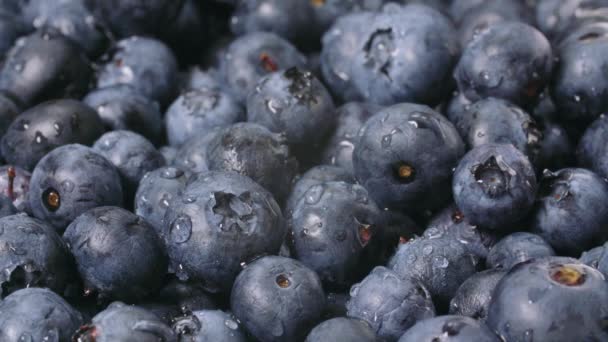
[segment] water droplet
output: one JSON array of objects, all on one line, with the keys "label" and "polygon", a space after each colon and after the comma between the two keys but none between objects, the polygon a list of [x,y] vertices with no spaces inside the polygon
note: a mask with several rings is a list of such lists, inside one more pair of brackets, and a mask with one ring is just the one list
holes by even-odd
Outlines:
[{"label": "water droplet", "polygon": [[75,184],[69,180],[65,180],[61,183],[61,187],[64,192],[70,193],[74,190]]},{"label": "water droplet", "polygon": [[428,255],[432,254],[433,250],[433,247],[429,245],[425,245],[427,246],[424,246],[422,251],[424,255],[428,256]]},{"label": "water droplet", "polygon": [[359,284],[356,284],[352,286],[349,293],[351,297],[356,297],[358,293],[360,286]]},{"label": "water droplet", "polygon": [[55,122],[53,125],[54,128],[56,133],[55,135],[56,137],[60,136],[63,131],[63,127],[60,122]]},{"label": "water droplet", "polygon": [[280,101],[278,101],[274,99],[269,99],[271,100],[266,100],[266,105],[270,112],[274,114],[280,114],[283,110],[284,109]]},{"label": "water droplet", "polygon": [[384,148],[389,148],[392,142],[392,135],[388,134],[389,135],[385,135],[382,137],[381,146]]},{"label": "water droplet", "polygon": [[184,174],[183,171],[174,167],[168,167],[164,169],[160,176],[163,178],[168,179],[173,179],[181,177]]},{"label": "water droplet", "polygon": [[238,329],[238,323],[231,319],[227,319],[226,321],[225,319],[225,324],[229,329],[234,330]]},{"label": "water droplet", "polygon": [[579,102],[581,101],[581,97],[578,95],[574,95],[573,97],[574,101],[578,103]]},{"label": "water droplet", "polygon": [[170,231],[171,237],[174,242],[179,244],[187,242],[189,240],[192,233],[192,222],[189,216],[185,215],[179,215],[173,222],[171,226]]},{"label": "water droplet", "polygon": [[24,65],[21,63],[16,63],[14,66],[14,70],[18,72],[20,72],[24,69]]},{"label": "water droplet", "polygon": [[324,185],[320,184],[318,185],[312,186],[305,194],[305,202],[310,205],[311,205],[315,204],[319,202],[325,190],[325,189]]},{"label": "water droplet", "polygon": [[280,337],[283,336],[284,332],[284,330],[282,322],[280,320],[276,320],[273,325],[272,332],[271,330],[272,335],[276,337]]},{"label": "water droplet", "polygon": [[170,197],[167,193],[163,194],[159,202],[159,205],[163,208],[168,208],[170,204],[169,199],[170,201]]},{"label": "water droplet", "polygon": [[438,268],[442,268],[443,269],[448,267],[449,263],[449,261],[444,257],[435,257],[433,260],[433,266]]},{"label": "water droplet", "polygon": [[37,131],[36,130],[34,141],[38,144],[46,143],[47,140],[41,132]]},{"label": "water droplet", "polygon": [[431,239],[441,237],[443,234],[441,230],[436,227],[430,227],[430,228],[426,230],[425,235],[426,237]]},{"label": "water droplet", "polygon": [[407,262],[411,264],[415,262],[417,259],[416,255],[414,254],[408,254],[407,258]]}]

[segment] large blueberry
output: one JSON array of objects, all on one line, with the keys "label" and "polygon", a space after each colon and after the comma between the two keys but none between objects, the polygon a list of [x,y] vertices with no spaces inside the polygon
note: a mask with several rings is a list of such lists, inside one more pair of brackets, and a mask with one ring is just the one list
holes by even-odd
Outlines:
[{"label": "large blueberry", "polygon": [[456,292],[450,303],[449,313],[453,315],[458,315],[471,317],[482,321],[486,319],[489,305],[492,298],[492,294],[499,281],[504,277],[507,271],[493,269],[480,272],[473,275],[463,282]]}]

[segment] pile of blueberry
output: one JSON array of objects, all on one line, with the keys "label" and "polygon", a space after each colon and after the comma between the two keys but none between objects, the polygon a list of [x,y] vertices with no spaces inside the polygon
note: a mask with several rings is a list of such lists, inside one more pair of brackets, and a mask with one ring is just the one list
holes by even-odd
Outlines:
[{"label": "pile of blueberry", "polygon": [[608,115],[608,0],[0,0],[0,342],[300,342],[608,342]]}]

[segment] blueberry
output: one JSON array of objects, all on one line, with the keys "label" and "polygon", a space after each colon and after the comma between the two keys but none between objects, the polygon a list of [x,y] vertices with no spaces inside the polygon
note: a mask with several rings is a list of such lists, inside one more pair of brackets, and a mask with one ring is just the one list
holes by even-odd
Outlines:
[{"label": "blueberry", "polygon": [[181,8],[170,24],[163,28],[160,34],[161,39],[168,43],[176,55],[181,65],[186,64],[194,64],[198,63],[200,54],[206,47],[211,37],[215,37],[215,33],[210,22],[209,16],[219,19],[219,15],[210,11],[206,11],[205,4],[196,0],[183,0],[183,4]]},{"label": "blueberry", "polygon": [[445,115],[454,125],[457,129],[461,136],[466,138],[470,127],[470,122],[473,120],[470,120],[469,110],[471,106],[474,102],[466,98],[466,96],[461,92],[455,91],[445,107]]},{"label": "blueberry", "polygon": [[539,0],[536,6],[536,20],[538,27],[550,37],[558,36],[572,27],[576,22],[594,14],[595,10],[601,9],[607,5],[606,0]]},{"label": "blueberry", "polygon": [[498,342],[502,340],[497,336],[483,323],[468,317],[449,315],[447,316],[441,316],[421,321],[400,337],[399,342],[433,342],[438,341],[461,342],[475,341],[478,342]]},{"label": "blueberry", "polygon": [[344,101],[362,101],[390,105],[401,102],[413,102],[429,104],[437,104],[446,91],[450,72],[458,53],[458,45],[451,22],[439,12],[426,6],[416,5],[401,6],[391,4],[385,6],[380,13],[364,12],[348,14],[338,19],[323,37],[323,47],[321,55],[323,76],[334,92]]},{"label": "blueberry", "polygon": [[374,332],[381,338],[388,340],[396,340],[418,321],[435,316],[435,309],[429,293],[425,287],[416,279],[406,277],[402,278],[395,272],[384,267],[376,267],[371,272],[362,282],[353,286],[350,291],[351,298],[347,304],[348,317],[361,319],[370,324]]},{"label": "blueberry", "polygon": [[78,144],[73,144],[60,147],[52,151],[40,160],[33,172],[30,184],[29,199],[29,205],[34,216],[49,223],[61,231],[74,219],[85,211],[99,206],[110,205],[120,206],[123,202],[123,195],[120,178],[118,171],[109,161],[92,149]]},{"label": "blueberry", "polygon": [[8,128],[12,122],[21,112],[16,99],[6,93],[0,92],[0,135],[4,135]]},{"label": "blueberry", "polygon": [[241,329],[239,324],[233,316],[220,310],[202,310],[195,311],[190,315],[177,319],[173,326],[181,341],[203,342],[208,341],[235,342],[247,342],[246,334]]},{"label": "blueberry", "polygon": [[214,138],[218,135],[220,130],[216,129],[209,132],[205,132],[197,136],[192,137],[181,146],[177,151],[173,165],[182,169],[186,174],[194,174],[209,171],[208,159],[207,157],[209,145]]},{"label": "blueberry", "polygon": [[351,102],[343,105],[335,110],[335,116],[337,121],[336,128],[328,142],[325,149],[323,158],[325,163],[342,167],[354,174],[354,169],[352,161],[352,156],[355,145],[358,132],[365,122],[382,107],[372,104],[355,102]]},{"label": "blueberry", "polygon": [[323,322],[315,327],[308,335],[304,342],[344,341],[359,342],[376,342],[380,340],[366,322],[357,319],[341,317],[337,317]]},{"label": "blueberry", "polygon": [[309,2],[312,4],[314,22],[320,32],[326,32],[336,20],[347,14],[354,12],[367,11],[379,11],[384,3],[387,1],[383,0],[314,0]]},{"label": "blueberry", "polygon": [[410,212],[436,208],[444,203],[449,195],[449,185],[453,169],[464,153],[464,145],[454,126],[445,118],[427,106],[408,104],[399,104],[379,111],[366,122],[360,131],[353,155],[353,164],[357,180],[370,191],[370,196],[382,207],[405,209]]},{"label": "blueberry", "polygon": [[486,320],[488,308],[492,299],[492,294],[499,281],[502,279],[507,272],[503,270],[492,269],[480,272],[473,275],[463,282],[456,292],[450,303],[449,314],[456,315],[466,316],[483,321]]},{"label": "blueberry", "polygon": [[16,214],[19,212],[17,208],[13,205],[13,201],[9,198],[4,195],[0,195],[0,218]]},{"label": "blueberry", "polygon": [[544,240],[540,236],[525,232],[516,232],[505,237],[496,243],[490,251],[486,260],[487,267],[497,269],[508,270],[517,264],[532,259],[547,257],[556,255],[553,248]]},{"label": "blueberry", "polygon": [[165,342],[173,342],[177,341],[176,335],[171,328],[152,313],[139,307],[126,305],[120,302],[114,302],[105,309],[97,314],[90,323],[82,326],[77,330],[72,339],[75,341],[93,341],[97,342],[128,341],[155,342],[161,341]]},{"label": "blueberry", "polygon": [[177,87],[177,62],[173,53],[163,42],[152,38],[133,36],[117,42],[102,58],[105,63],[101,65],[98,73],[96,87],[100,88],[122,84],[130,85],[140,94],[152,100],[158,101],[163,105],[168,103],[173,97]]},{"label": "blueberry", "polygon": [[220,66],[220,71],[227,85],[237,100],[243,102],[246,100],[250,92],[254,90],[259,79],[265,75],[272,72],[293,67],[304,67],[306,64],[306,58],[292,45],[287,41],[272,33],[261,32],[247,34],[236,39],[230,43],[223,55]]},{"label": "blueberry", "polygon": [[169,108],[165,117],[165,123],[167,131],[168,142],[172,145],[177,146],[184,144],[188,139],[210,131],[216,128],[223,128],[237,122],[244,121],[245,117],[245,113],[243,109],[230,95],[221,91],[204,88],[201,88],[187,91],[177,98]]},{"label": "blueberry", "polygon": [[513,268],[498,284],[494,291],[488,312],[487,321],[488,326],[495,330],[504,340],[511,341],[556,341],[607,340],[608,334],[605,329],[605,316],[608,309],[608,284],[600,272],[573,259],[560,257],[550,257],[520,264]]},{"label": "blueberry", "polygon": [[160,168],[149,172],[144,175],[140,182],[135,196],[134,213],[142,217],[154,227],[159,233],[165,223],[164,216],[168,208],[175,202],[180,200],[179,196],[181,191],[184,189],[188,178],[182,170],[178,168],[169,166]]},{"label": "blueberry", "polygon": [[471,254],[457,241],[439,236],[439,237],[413,239],[401,245],[393,257],[388,263],[388,267],[392,269],[399,275],[403,277],[409,277],[419,280],[430,292],[436,308],[440,310],[447,305],[456,292],[460,284],[476,272],[478,260]]},{"label": "blueberry", "polygon": [[214,292],[228,291],[241,268],[241,264],[246,264],[260,255],[277,253],[285,236],[283,217],[280,208],[270,193],[249,178],[234,172],[209,172],[195,175],[188,182],[179,201],[175,201],[168,209],[165,216],[162,234],[170,258],[171,270],[182,280],[187,279],[202,282],[207,290]]},{"label": "blueberry", "polygon": [[21,21],[19,17],[7,10],[2,7],[4,3],[0,7],[0,55],[4,56],[10,49],[15,41],[26,31],[26,25]]},{"label": "blueberry", "polygon": [[471,224],[478,225],[491,230],[504,230],[513,229],[512,225],[525,217],[532,207],[534,203],[537,186],[534,170],[528,159],[512,145],[494,144],[486,144],[473,149],[461,160],[454,174],[453,185],[453,193],[456,204]]},{"label": "blueberry", "polygon": [[519,105],[524,106],[532,104],[543,89],[549,78],[552,68],[553,58],[550,44],[544,36],[533,27],[523,23],[515,22],[501,22],[491,26],[468,44],[464,50],[462,56],[455,69],[454,76],[458,83],[458,87],[468,99],[475,101],[487,97],[493,97],[502,98]]},{"label": "blueberry", "polygon": [[109,132],[101,136],[93,145],[93,149],[103,156],[115,166],[118,170],[122,180],[122,186],[125,197],[125,203],[131,203],[138,185],[141,179],[146,173],[157,169],[165,165],[164,157],[156,149],[153,144],[144,137],[136,133],[129,131],[119,130]]},{"label": "blueberry", "polygon": [[570,138],[569,138],[566,130],[560,125],[550,122],[544,122],[542,125],[542,132],[543,138],[540,144],[540,148],[536,162],[539,170],[550,169],[554,170],[564,168],[575,165],[575,149]]},{"label": "blueberry", "polygon": [[232,289],[231,298],[231,308],[234,314],[240,321],[248,332],[261,342],[301,340],[315,324],[320,317],[325,305],[325,297],[320,280],[316,273],[296,260],[275,256],[265,256],[248,265],[238,276]]},{"label": "blueberry", "polygon": [[167,258],[160,239],[152,227],[140,217],[118,207],[99,207],[88,211],[78,217],[67,227],[63,237],[66,241],[76,261],[77,267],[85,287],[85,295],[96,295],[101,299],[114,299],[135,301],[148,295],[160,288],[161,282],[167,269]]},{"label": "blueberry", "polygon": [[21,212],[29,212],[28,194],[30,185],[31,173],[22,169],[19,167],[11,165],[6,165],[1,167],[0,168],[0,193],[9,199],[17,210]]},{"label": "blueberry", "polygon": [[35,288],[26,288],[13,293],[0,302],[0,340],[5,341],[69,341],[73,333],[81,325],[83,320],[82,315],[63,299],[49,289]]},{"label": "blueberry", "polygon": [[0,221],[1,234],[0,239],[5,247],[0,253],[0,268],[5,271],[0,275],[0,295],[4,297],[17,290],[28,287],[47,287],[59,294],[63,293],[71,279],[74,270],[71,256],[65,244],[53,227],[40,220],[31,218],[24,214],[3,217]]},{"label": "blueberry", "polygon": [[546,171],[541,181],[539,197],[532,223],[532,231],[540,235],[554,248],[563,255],[578,255],[583,251],[606,241],[608,237],[606,230],[608,226],[608,209],[604,205],[608,200],[608,184],[605,180],[587,169],[565,169],[555,172]]},{"label": "blueberry", "polygon": [[365,249],[370,242],[383,229],[381,212],[363,187],[343,182],[327,182],[309,188],[307,192],[298,201],[289,216],[288,223],[291,235],[291,241],[294,257],[317,272],[327,287],[340,289],[349,286],[360,277],[366,273],[368,269],[361,269]]},{"label": "blueberry", "polygon": [[34,105],[46,100],[58,98],[78,98],[86,93],[92,74],[92,69],[89,61],[79,46],[74,43],[53,28],[42,28],[29,35],[19,39],[8,53],[0,70],[0,88],[13,96],[26,105]]},{"label": "blueberry", "polygon": [[159,151],[162,155],[165,160],[167,165],[173,165],[177,158],[178,149],[176,147],[170,146],[163,146],[159,148]]},{"label": "blueberry", "polygon": [[580,261],[600,271],[604,276],[608,276],[608,255],[607,251],[608,247],[608,244],[605,244],[594,248],[582,253]]},{"label": "blueberry", "polygon": [[606,146],[608,143],[608,135],[605,134],[608,132],[608,117],[602,115],[589,126],[580,140],[576,153],[579,165],[591,169],[603,178],[608,178],[608,150]]},{"label": "blueberry", "polygon": [[294,67],[287,69],[275,72],[261,78],[253,91],[249,95],[247,99],[247,118],[249,122],[257,123],[266,127],[273,132],[285,134],[289,144],[295,146],[303,146],[307,149],[318,146],[334,126],[334,103],[325,86],[310,72]]},{"label": "blueberry", "polygon": [[128,85],[118,84],[91,91],[83,100],[83,102],[96,110],[107,130],[129,130],[141,134],[154,143],[160,142],[163,128],[161,115],[158,104],[137,93],[135,89]]}]

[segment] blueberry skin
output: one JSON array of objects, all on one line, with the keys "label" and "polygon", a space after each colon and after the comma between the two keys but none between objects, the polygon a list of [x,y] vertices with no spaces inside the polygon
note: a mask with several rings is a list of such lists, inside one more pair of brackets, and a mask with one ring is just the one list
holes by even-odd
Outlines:
[{"label": "blueberry skin", "polygon": [[401,342],[431,342],[435,341],[464,342],[472,341],[481,342],[499,342],[502,340],[497,336],[483,323],[468,317],[451,315],[440,316],[421,321],[405,333],[398,341]]},{"label": "blueberry skin", "polygon": [[[22,212],[30,212],[28,200],[31,176],[31,173],[19,167],[11,165],[0,166],[0,193],[10,199],[17,211]],[[12,197],[9,190],[11,177],[12,179]],[[12,173],[14,170],[14,179]]]},{"label": "blueberry skin", "polygon": [[490,230],[502,231],[512,229],[512,225],[525,217],[533,206],[537,188],[535,172],[527,157],[512,145],[498,144],[486,144],[475,148],[465,155],[456,169],[453,180],[453,195],[456,204],[471,224],[480,226]]},{"label": "blueberry skin", "polygon": [[346,306],[348,301],[350,297],[349,293],[326,293],[326,305],[322,315],[324,319],[330,319],[340,317],[345,317],[347,314],[347,310]]},{"label": "blueberry skin", "polygon": [[373,115],[383,107],[372,104],[357,102],[349,102],[336,109],[334,115],[336,118],[336,127],[328,142],[325,147],[323,160],[327,164],[343,167],[354,175],[354,169],[352,160],[352,156],[355,145],[358,132],[365,122]]},{"label": "blueberry skin", "polygon": [[[95,207],[111,205],[121,206],[123,202],[123,194],[119,173],[113,164],[92,149],[79,144],[70,144],[55,149],[42,158],[33,172],[30,183],[29,202],[32,212],[35,217],[53,225],[58,231],[62,231],[75,218],[86,211]],[[58,199],[56,206],[54,199]]]},{"label": "blueberry skin", "polygon": [[508,270],[517,264],[532,259],[536,259],[555,255],[553,248],[541,237],[535,234],[524,232],[517,232],[506,236],[495,244],[490,251],[486,260],[486,267],[503,270]]},{"label": "blueberry skin", "polygon": [[602,115],[589,126],[580,140],[576,152],[578,163],[581,167],[586,167],[597,173],[600,177],[608,178],[608,148],[606,148],[606,144],[608,144],[608,137],[605,132],[608,132],[608,117]]},{"label": "blueberry skin", "polygon": [[162,42],[153,38],[133,36],[119,41],[107,53],[102,59],[105,63],[101,65],[97,75],[96,87],[101,88],[121,84],[129,85],[142,95],[163,105],[169,102],[173,97],[177,87],[178,64],[172,51]]},{"label": "blueberry skin", "polygon": [[160,141],[163,133],[163,127],[161,115],[158,104],[141,95],[132,87],[128,85],[118,84],[90,91],[83,100],[83,102],[96,110],[107,130],[129,130],[142,135],[151,141],[156,143]]},{"label": "blueberry skin", "polygon": [[177,146],[183,145],[189,139],[217,128],[224,128],[241,121],[245,121],[245,113],[243,108],[235,101],[231,95],[221,91],[204,88],[194,90],[190,90],[184,93],[174,101],[167,111],[165,118],[165,124],[167,132],[168,141],[170,145]]},{"label": "blueberry skin", "polygon": [[292,259],[276,256],[265,256],[250,264],[239,274],[232,289],[231,297],[231,308],[233,313],[249,333],[261,342],[301,340],[317,322],[325,306],[325,295],[319,278],[316,273],[300,262]]},{"label": "blueberry skin", "polygon": [[76,341],[117,342],[139,341],[144,342],[177,342],[177,337],[171,328],[152,313],[142,308],[135,306],[126,305],[120,302],[114,302],[105,309],[97,314],[90,323],[82,326],[77,330],[72,339]]},{"label": "blueberry skin", "polygon": [[246,263],[261,255],[278,253],[285,234],[284,220],[280,208],[270,193],[249,178],[234,172],[211,172],[193,175],[184,189],[179,201],[175,201],[167,210],[161,235],[164,240],[170,259],[170,270],[183,280],[187,279],[202,282],[207,290],[213,292],[228,292],[241,268],[241,263]]},{"label": "blueberry skin", "polygon": [[606,242],[605,244],[594,248],[582,253],[581,257],[579,259],[581,262],[598,270],[605,276],[608,276],[608,245]]},{"label": "blueberry skin", "polygon": [[[7,94],[0,92],[0,136],[3,136],[12,122],[21,112],[21,111],[15,100]],[[1,51],[0,55],[2,55]]]},{"label": "blueberry skin", "polygon": [[435,309],[429,293],[419,281],[413,278],[402,278],[392,270],[380,266],[375,268],[361,283],[353,285],[350,291],[351,298],[347,304],[348,317],[361,319],[369,323],[373,330],[380,338],[388,340],[396,340],[419,320],[435,317]]},{"label": "blueberry skin", "polygon": [[[353,155],[353,164],[356,178],[370,192],[370,196],[382,207],[404,209],[410,212],[436,208],[443,204],[449,195],[449,185],[452,175],[452,171],[465,151],[465,146],[453,125],[445,118],[427,106],[411,104],[399,104],[379,111],[366,122],[359,132]],[[399,172],[402,167],[410,172],[402,176]]]},{"label": "blueberry skin", "polygon": [[192,312],[190,315],[177,319],[172,328],[177,332],[180,341],[203,342],[209,341],[232,342],[247,342],[246,335],[232,315],[220,310],[201,310]]},{"label": "blueberry skin", "polygon": [[153,144],[144,137],[134,132],[122,130],[107,132],[99,138],[93,145],[93,149],[103,156],[117,168],[122,180],[122,186],[125,197],[125,203],[131,203],[140,181],[146,173],[157,169],[165,165],[165,161],[161,153],[155,148]]},{"label": "blueberry skin", "polygon": [[180,76],[180,89],[182,93],[190,90],[201,89],[222,90],[224,86],[221,81],[221,76],[216,68],[211,68],[204,70],[197,66],[192,66]]},{"label": "blueberry skin", "polygon": [[593,15],[594,10],[600,9],[608,4],[605,0],[541,0],[537,2],[536,11],[536,23],[540,30],[544,32],[547,36],[552,37],[558,36],[571,28],[576,22],[584,19],[590,15]]},{"label": "blueberry skin", "polygon": [[[520,264],[513,268],[498,284],[493,293],[493,297],[488,310],[487,325],[508,341],[570,341],[602,341],[608,339],[603,323],[608,304],[608,284],[600,272],[573,259],[560,257],[550,257]],[[566,271],[570,274],[564,277],[560,272]]]},{"label": "blueberry skin", "polygon": [[471,148],[486,144],[511,144],[527,156],[531,160],[535,161],[540,153],[541,143],[543,136],[534,119],[526,112],[519,107],[505,100],[494,98],[488,98],[476,102],[472,104],[467,112],[469,122],[466,134],[466,141]]},{"label": "blueberry skin", "polygon": [[586,169],[572,168],[574,169],[564,169],[553,173],[546,171],[540,185],[541,189],[532,221],[532,231],[545,239],[561,255],[580,255],[581,252],[605,242],[608,238],[608,209],[604,205],[608,199],[608,183],[601,177]]},{"label": "blueberry skin", "polygon": [[450,303],[449,314],[454,315],[467,316],[481,321],[485,321],[493,292],[499,281],[503,278],[507,271],[501,270],[491,269],[474,274],[464,282],[458,289]]},{"label": "blueberry skin", "polygon": [[435,307],[439,310],[447,305],[461,284],[472,275],[475,274],[478,261],[476,257],[471,254],[459,243],[451,239],[440,237],[419,238],[400,245],[397,251],[386,266],[402,277],[410,277],[418,280],[430,291]]},{"label": "blueberry skin", "polygon": [[175,161],[177,158],[178,149],[174,147],[170,146],[163,146],[159,148],[159,151],[162,155],[165,160],[167,165],[173,165]]},{"label": "blueberry skin", "polygon": [[383,229],[381,212],[373,201],[369,197],[367,191],[359,185],[350,184],[343,182],[328,182],[310,187],[297,203],[288,217],[288,225],[291,234],[290,241],[294,257],[318,273],[327,288],[347,288],[361,276],[367,273],[368,269],[362,269],[364,251],[368,245]]},{"label": "blueberry skin", "polygon": [[335,117],[333,100],[325,87],[311,72],[294,67],[272,73],[260,79],[255,88],[249,95],[247,99],[247,120],[267,127],[270,131],[285,134],[289,144],[295,146],[305,146],[309,149],[320,144],[324,138],[334,126]]},{"label": "blueberry skin", "polygon": [[353,12],[368,11],[379,11],[386,0],[324,0],[326,1],[314,2],[312,4],[313,14],[318,31],[322,33],[327,31],[335,21],[345,15]]},{"label": "blueberry skin", "polygon": [[32,170],[42,157],[57,147],[73,143],[88,145],[92,144],[97,138],[103,134],[103,128],[100,118],[94,110],[78,101],[67,100],[52,100],[33,107],[19,115],[11,124],[0,142],[3,157],[10,163],[28,170]]},{"label": "blueberry skin", "polygon": [[37,288],[27,288],[15,292],[3,299],[0,303],[0,341],[69,341],[74,331],[76,331],[83,321],[82,315],[63,299],[49,289]]},{"label": "blueberry skin", "polygon": [[31,218],[24,214],[18,214],[4,217],[0,219],[0,225],[2,232],[0,239],[7,248],[0,251],[0,266],[5,272],[0,275],[0,296],[4,297],[17,290],[27,287],[47,287],[56,292],[62,294],[71,279],[74,270],[71,256],[65,244],[53,227],[40,220]]},{"label": "blueberry skin", "polygon": [[207,155],[209,146],[212,140],[220,133],[220,129],[216,129],[191,138],[178,149],[175,160],[173,161],[173,165],[182,169],[187,174],[194,174],[209,171],[209,168]]},{"label": "blueberry skin", "polygon": [[238,102],[245,102],[250,92],[254,90],[259,79],[269,73],[282,69],[287,69],[293,67],[304,67],[307,63],[305,58],[292,44],[273,33],[261,32],[256,32],[242,36],[232,41],[223,54],[220,63],[220,72],[224,81]]},{"label": "blueberry skin", "polygon": [[138,304],[143,308],[156,314],[169,324],[173,323],[175,319],[193,311],[206,310],[215,310],[217,306],[209,294],[206,293],[200,284],[190,282],[182,282],[178,280],[172,280],[160,290],[159,294],[143,304]]},{"label": "blueberry skin", "polygon": [[305,340],[305,342],[322,342],[326,341],[347,342],[376,342],[380,340],[366,322],[357,319],[342,317],[338,317],[323,322],[316,326],[308,335]]},{"label": "blueberry skin", "polygon": [[377,13],[367,12],[348,14],[338,19],[322,38],[323,47],[321,55],[323,76],[332,89],[343,101],[361,101],[387,105],[403,102],[413,102],[433,105],[440,102],[449,83],[450,73],[458,54],[458,45],[454,28],[448,18],[430,7],[419,5],[398,6],[394,3],[383,7],[382,11]]},{"label": "blueberry skin", "polygon": [[0,218],[1,218],[19,213],[18,209],[13,205],[13,201],[9,198],[3,195],[0,195]]},{"label": "blueberry skin", "polygon": [[462,244],[468,252],[482,259],[486,258],[490,250],[500,238],[494,232],[486,230],[471,224],[460,210],[453,204],[452,204],[439,212],[432,218],[424,232],[424,236],[430,238],[440,236],[445,238],[454,240]]},{"label": "blueberry skin", "polygon": [[87,92],[92,75],[92,69],[89,61],[81,48],[53,28],[42,28],[19,40],[8,53],[0,71],[0,89],[4,90],[29,107],[49,99],[64,98],[79,98]]},{"label": "blueberry skin", "polygon": [[546,84],[551,73],[553,60],[550,43],[541,33],[531,26],[518,22],[500,22],[490,27],[469,43],[465,49],[454,71],[454,77],[457,81],[459,90],[470,100],[475,101],[488,97],[502,98],[524,107],[534,102]]},{"label": "blueberry skin", "polygon": [[83,0],[87,7],[98,17],[103,19],[108,24],[112,31],[120,37],[124,37],[136,35],[153,35],[157,33],[175,20],[184,2],[183,0],[108,0]]},{"label": "blueberry skin", "polygon": [[297,203],[312,186],[334,181],[355,184],[356,182],[353,175],[345,169],[340,167],[325,165],[319,165],[310,169],[296,179],[294,179],[293,185],[285,206],[285,212],[288,213],[292,212]]},{"label": "blueberry skin", "polygon": [[179,168],[167,166],[146,173],[139,183],[135,196],[134,213],[142,217],[156,229],[160,233],[164,224],[164,216],[168,208],[174,203],[179,200],[179,194],[185,188],[188,178],[184,172]]},{"label": "blueberry skin", "polygon": [[463,93],[456,91],[455,90],[451,98],[448,102],[445,108],[445,115],[448,119],[456,128],[462,137],[466,138],[470,127],[471,117],[468,113],[471,106],[474,102],[467,99]]},{"label": "blueberry skin", "polygon": [[566,130],[560,125],[550,122],[544,122],[542,132],[543,138],[540,144],[540,148],[538,156],[536,160],[537,170],[545,170],[543,169],[557,170],[575,165],[575,147],[570,139]]},{"label": "blueberry skin", "polygon": [[3,10],[3,8],[0,8],[0,56],[4,56],[11,48],[18,37],[19,37],[26,32],[26,28],[23,22],[16,16],[12,13]]}]

